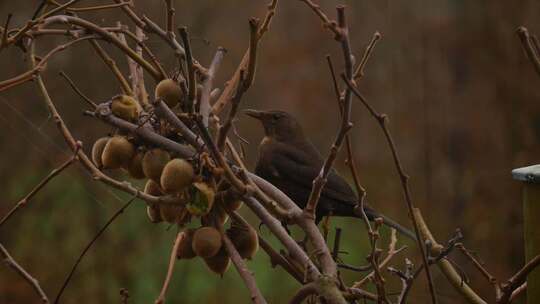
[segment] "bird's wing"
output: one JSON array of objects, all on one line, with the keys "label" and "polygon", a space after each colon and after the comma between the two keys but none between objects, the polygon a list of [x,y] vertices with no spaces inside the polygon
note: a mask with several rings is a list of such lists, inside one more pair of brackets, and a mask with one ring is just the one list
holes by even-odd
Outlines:
[{"label": "bird's wing", "polygon": [[[273,173],[279,175],[278,178],[290,181],[297,186],[311,190],[312,186],[312,182],[319,173],[322,166],[322,161],[307,161],[313,159],[302,153],[297,151],[292,151],[289,149],[283,149],[277,153],[272,153],[272,157],[270,161],[273,169]],[[333,168],[328,175],[327,182],[320,196],[330,199],[337,200],[344,203],[352,204],[356,204],[357,200],[357,196],[353,191],[350,186]]]}]

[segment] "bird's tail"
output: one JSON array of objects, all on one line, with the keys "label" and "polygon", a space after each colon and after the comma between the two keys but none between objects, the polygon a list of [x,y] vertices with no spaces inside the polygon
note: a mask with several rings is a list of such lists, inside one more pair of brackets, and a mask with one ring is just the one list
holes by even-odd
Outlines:
[{"label": "bird's tail", "polygon": [[[364,206],[364,210],[369,220],[372,221],[376,218],[382,218],[385,225],[391,228],[395,229],[400,233],[413,240],[417,241],[415,233],[409,229],[404,227],[395,221],[388,217],[378,212],[377,212],[368,206]],[[355,214],[359,217],[361,218],[361,214],[359,214],[355,209]]]}]

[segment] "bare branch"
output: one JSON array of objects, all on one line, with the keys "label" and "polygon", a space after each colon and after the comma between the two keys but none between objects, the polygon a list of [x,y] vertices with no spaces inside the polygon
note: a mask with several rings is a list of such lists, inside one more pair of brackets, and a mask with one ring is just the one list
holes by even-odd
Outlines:
[{"label": "bare branch", "polygon": [[28,81],[32,80],[39,74],[45,70],[47,61],[55,54],[62,51],[79,42],[86,40],[92,39],[96,39],[96,36],[92,35],[90,36],[86,36],[73,40],[61,45],[57,46],[44,56],[43,56],[39,62],[28,71],[21,74],[17,76],[0,82],[0,92],[12,87],[16,86]]},{"label": "bare branch", "polygon": [[[240,71],[242,70],[246,71],[249,61],[250,53],[250,49],[247,49],[241,61],[232,77],[227,81],[222,93],[218,99],[213,106],[212,111],[215,115],[219,114],[231,100],[232,97],[235,92],[235,88],[238,86],[240,79]],[[260,41],[269,28],[271,21],[275,14],[278,2],[278,0],[272,0],[272,2],[268,5],[266,14],[263,22],[259,29],[257,37],[259,41]]]},{"label": "bare branch", "polygon": [[[312,215],[315,219],[315,214],[320,196],[323,188],[326,183],[326,179],[332,168],[338,152],[347,133],[352,128],[351,115],[351,106],[352,96],[349,89],[347,90],[345,95],[343,108],[341,125],[335,140],[327,157],[318,175],[313,181],[313,186],[307,203],[305,208],[305,212]],[[352,80],[353,70],[353,56],[351,52],[348,30],[345,14],[345,8],[342,6],[338,6],[337,9],[339,36],[336,36],[336,40],[340,41],[343,53],[345,65],[345,72],[348,78]],[[314,5],[310,0],[304,2],[309,5]]]},{"label": "bare branch", "polygon": [[537,53],[534,46],[529,33],[528,29],[522,26],[517,29],[517,33],[526,52],[528,57],[536,71],[539,76],[540,76],[540,54]]},{"label": "bare branch", "polygon": [[66,11],[75,12],[85,12],[101,10],[112,9],[120,7],[129,5],[131,1],[126,1],[122,3],[103,5],[92,6],[86,7],[70,7],[66,8]]},{"label": "bare branch", "polygon": [[234,245],[227,235],[220,228],[220,232],[226,250],[230,257],[234,265],[249,291],[250,291],[251,301],[256,304],[260,304],[267,303],[262,294],[257,286],[256,282],[252,274],[247,267],[244,261],[236,249]]},{"label": "bare branch", "polygon": [[511,298],[513,292],[522,285],[525,281],[530,272],[536,269],[540,264],[540,255],[537,255],[532,259],[515,274],[509,279],[505,283],[501,284],[501,293],[497,300],[497,304],[504,304],[509,303],[509,299]]},{"label": "bare branch", "polygon": [[482,274],[488,281],[490,283],[496,286],[498,285],[497,280],[483,265],[477,258],[473,256],[469,250],[467,250],[463,244],[460,243],[455,246],[468,258],[469,258],[474,265]]},{"label": "bare branch", "polygon": [[10,12],[7,16],[6,20],[5,25],[2,32],[2,38],[0,42],[0,49],[2,48],[8,44],[8,37],[9,25],[13,15]]},{"label": "bare branch", "polygon": [[[472,290],[468,284],[464,282],[462,278],[449,261],[445,259],[440,259],[437,263],[442,272],[455,289],[470,303],[475,304],[487,304],[487,302],[480,297],[474,290]],[[429,230],[429,229],[424,221],[420,211],[418,208],[413,208],[413,216],[418,224],[420,232],[425,239],[431,242],[433,248],[443,248],[437,242]]]},{"label": "bare branch", "polygon": [[44,303],[49,303],[48,297],[46,295],[39,283],[39,281],[32,276],[14,260],[4,246],[0,242],[0,254],[2,255],[5,264],[19,274],[24,280],[28,282],[40,297],[43,304]]},{"label": "bare branch", "polygon": [[173,272],[175,263],[177,259],[177,253],[179,245],[183,237],[185,237],[185,233],[182,231],[177,234],[173,247],[171,251],[166,277],[164,282],[160,293],[158,297],[155,301],[155,304],[160,304],[164,303],[165,299],[165,297]]},{"label": "bare branch", "polygon": [[128,95],[133,96],[133,91],[129,85],[128,81],[126,79],[116,64],[116,63],[99,44],[96,40],[89,40],[92,46],[101,59],[111,70],[111,71],[116,78],[120,82],[120,86],[123,92]]},{"label": "bare branch", "polygon": [[437,303],[436,294],[430,270],[423,238],[419,231],[417,220],[413,215],[414,207],[411,196],[408,182],[409,176],[405,173],[401,163],[399,155],[390,132],[387,125],[388,123],[388,117],[384,114],[380,114],[374,110],[369,103],[360,93],[346,75],[342,74],[342,78],[349,88],[368,110],[372,116],[376,119],[384,134],[392,154],[395,166],[399,176],[409,214],[413,225],[418,245],[421,251],[423,264],[426,271],[426,275],[433,304]]},{"label": "bare branch", "polygon": [[97,240],[107,229],[118,216],[123,213],[125,209],[129,207],[136,197],[133,197],[117,211],[113,215],[106,223],[97,233],[93,238],[87,245],[83,250],[77,259],[70,272],[66,278],[59,292],[58,293],[54,302],[55,304],[59,303],[62,294],[65,289],[70,281],[82,259],[92,246]]},{"label": "bare branch", "polygon": [[154,68],[150,63],[140,56],[132,49],[121,41],[113,34],[107,31],[95,24],[83,19],[77,17],[64,15],[59,15],[57,16],[50,17],[44,20],[44,26],[55,24],[70,24],[81,27],[87,29],[106,40],[113,44],[139,64],[153,76],[155,80],[160,80],[161,78],[159,71]]},{"label": "bare branch", "polygon": [[194,110],[193,107],[195,103],[197,90],[196,77],[195,73],[196,73],[194,66],[192,54],[188,32],[186,27],[180,27],[178,30],[182,39],[184,46],[188,72],[188,108],[191,113]]},{"label": "bare branch", "polygon": [[166,28],[167,33],[169,36],[174,35],[174,19],[175,9],[172,0],[166,0],[167,12],[167,16],[166,21],[167,19]]},{"label": "bare branch", "polygon": [[364,76],[364,70],[367,63],[377,42],[381,39],[381,35],[379,32],[375,32],[370,42],[366,48],[362,58],[357,68],[354,73],[353,79],[358,80]]},{"label": "bare branch", "polygon": [[42,180],[26,195],[4,216],[0,222],[0,227],[20,208],[26,206],[29,201],[42,189],[46,186],[48,182],[58,175],[65,169],[71,165],[77,159],[75,155],[58,167],[54,169]]},{"label": "bare branch", "polygon": [[[274,250],[270,244],[259,235],[258,235],[260,247],[269,255],[272,266],[279,265],[285,270],[300,283],[304,284],[301,272],[292,264],[288,260],[288,259],[279,253]],[[251,225],[241,216],[236,212],[227,210],[227,212],[232,219],[241,223],[246,226]]]},{"label": "bare branch", "polygon": [[239,82],[239,85],[243,85],[246,90],[251,86],[254,80],[256,71],[257,61],[257,54],[258,44],[260,40],[258,35],[258,31],[260,23],[260,20],[257,18],[249,18],[250,32],[250,38],[249,53],[246,78],[244,82]]},{"label": "bare branch", "polygon": [[93,108],[96,108],[97,106],[98,105],[94,102],[83,93],[75,84],[69,77],[67,74],[62,71],[60,71],[59,75],[65,79],[73,90],[89,105]]},{"label": "bare branch", "polygon": [[[202,114],[204,126],[208,127],[209,116],[211,111],[210,98],[211,93],[213,85],[213,81],[226,51],[223,47],[218,47],[210,66],[206,78],[203,83],[203,88],[201,93],[200,102],[200,109],[199,113]],[[188,65],[188,72],[189,70],[189,63]]]}]

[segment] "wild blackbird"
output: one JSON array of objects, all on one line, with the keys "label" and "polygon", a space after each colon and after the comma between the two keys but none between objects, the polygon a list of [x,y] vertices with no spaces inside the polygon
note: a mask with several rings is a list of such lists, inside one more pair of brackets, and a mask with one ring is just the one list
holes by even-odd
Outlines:
[{"label": "wild blackbird", "polygon": [[[312,189],[312,182],[319,173],[324,161],[321,155],[305,135],[296,119],[286,112],[273,110],[269,111],[245,110],[246,114],[259,120],[264,127],[265,135],[259,146],[259,153],[255,173],[268,181],[285,193],[301,208],[305,207]],[[316,211],[316,224],[320,222],[323,217],[328,215],[361,218],[361,213],[354,210],[359,198],[347,183],[333,168],[328,175],[327,182],[322,191]],[[393,228],[412,239],[416,239],[414,233],[373,209],[365,204],[364,209],[369,221],[379,217],[383,219],[384,224]]]}]

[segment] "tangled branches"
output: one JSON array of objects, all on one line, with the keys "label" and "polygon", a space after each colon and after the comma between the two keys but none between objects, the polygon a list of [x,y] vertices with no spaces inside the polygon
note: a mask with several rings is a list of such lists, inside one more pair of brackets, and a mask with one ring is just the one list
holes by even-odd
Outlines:
[{"label": "tangled branches", "polygon": [[[388,117],[375,109],[361,93],[356,83],[364,76],[365,67],[381,35],[376,32],[357,65],[350,41],[345,6],[337,6],[335,22],[312,0],[302,0],[320,19],[339,44],[343,55],[344,70],[340,78],[336,76],[331,57],[327,57],[340,110],[341,123],[334,142],[317,177],[313,181],[313,187],[306,206],[303,210],[280,190],[269,182],[249,171],[228,137],[243,99],[255,80],[261,40],[269,30],[278,5],[278,0],[271,1],[263,18],[249,18],[249,47],[230,79],[220,86],[215,80],[227,51],[219,46],[209,66],[205,67],[196,59],[187,27],[175,28],[175,9],[172,1],[166,1],[165,29],[146,16],[137,14],[131,1],[117,0],[112,4],[82,7],[73,7],[79,1],[73,0],[63,4],[46,0],[33,18],[20,28],[10,28],[10,16],[2,29],[0,49],[16,46],[28,54],[31,65],[28,71],[0,82],[0,92],[34,80],[59,131],[74,154],[19,201],[0,222],[0,227],[52,179],[69,166],[78,164],[88,171],[94,180],[130,194],[133,198],[112,217],[81,254],[56,298],[57,303],[83,256],[95,241],[132,201],[141,201],[146,204],[148,217],[152,223],[166,222],[177,226],[180,230],[172,247],[164,285],[155,303],[164,303],[176,259],[202,258],[212,272],[221,275],[233,264],[249,291],[249,297],[253,303],[267,303],[245,261],[252,258],[260,246],[269,256],[273,267],[279,265],[295,280],[302,285],[289,303],[300,303],[311,296],[331,304],[363,299],[383,303],[405,303],[414,281],[422,271],[426,271],[432,303],[437,303],[437,297],[430,271],[430,265],[439,265],[448,279],[470,303],[486,303],[467,284],[448,260],[449,254],[458,247],[495,286],[497,303],[508,303],[522,291],[527,274],[536,267],[540,259],[536,258],[503,284],[499,284],[464,247],[461,234],[457,234],[443,246],[436,242],[411,198],[407,175],[400,161],[398,150],[391,135]],[[348,162],[360,197],[357,209],[363,212],[363,201],[366,191],[360,183],[349,136],[353,126],[351,120],[353,100],[356,96],[380,126],[388,143],[403,191],[407,209],[411,218],[422,260],[421,266],[415,269],[411,261],[407,260],[405,271],[388,266],[405,247],[396,248],[397,238],[394,230],[384,260],[379,231],[382,221],[376,218],[373,227],[363,213],[370,243],[367,267],[355,267],[341,263],[338,232],[332,252],[314,220],[319,199],[342,145],[346,145]],[[64,121],[49,93],[43,75],[51,57],[76,45],[89,42],[99,58],[107,65],[118,83],[120,94],[101,102],[92,101],[64,72],[62,76],[91,109],[83,112],[94,121],[114,127],[114,135],[98,138],[89,155]],[[131,27],[120,23],[105,26],[76,15],[86,11],[121,10],[133,23]],[[286,251],[277,251],[258,235],[256,230],[237,211],[243,204],[267,227]],[[175,67],[164,67],[145,41],[149,35],[159,37],[176,57]],[[16,262],[1,244],[2,254],[8,265],[29,282],[45,303],[48,299],[38,282]],[[34,51],[39,40],[55,35],[65,35],[69,40],[57,46],[41,57]],[[295,224],[305,233],[312,247],[311,251],[299,245],[281,224]],[[385,270],[389,270],[403,282],[403,288],[395,301],[387,290]],[[129,67],[129,75],[124,75],[113,56],[101,46],[102,42],[110,43],[124,55]],[[359,271],[372,270],[353,284],[344,283],[337,268]],[[133,186],[127,179],[146,179],[144,190]],[[127,172],[126,180],[113,177],[109,173],[115,169]],[[145,74],[150,76],[157,84],[148,95]],[[376,293],[367,292],[363,287],[370,282],[375,285]],[[537,62],[537,53],[528,42],[528,53]],[[201,225],[195,229],[185,227],[196,220]],[[121,295],[126,302],[129,294],[124,290]],[[220,115],[228,107],[228,115]]]}]

